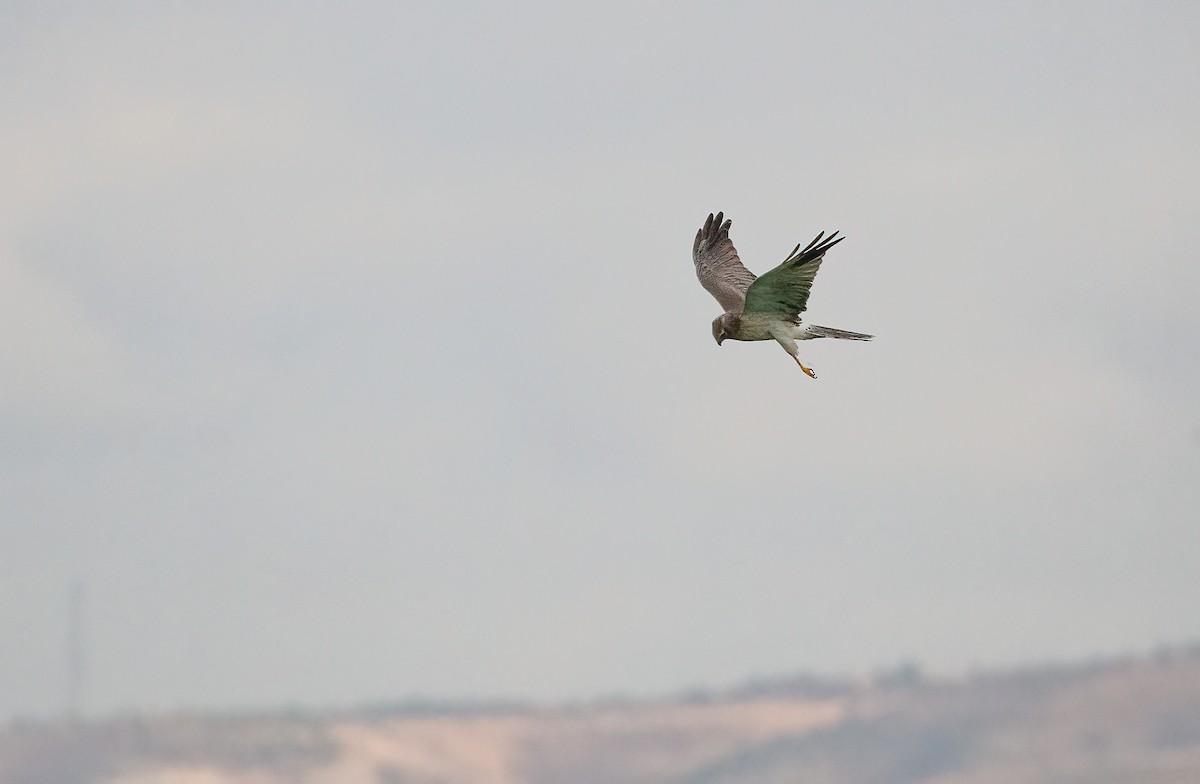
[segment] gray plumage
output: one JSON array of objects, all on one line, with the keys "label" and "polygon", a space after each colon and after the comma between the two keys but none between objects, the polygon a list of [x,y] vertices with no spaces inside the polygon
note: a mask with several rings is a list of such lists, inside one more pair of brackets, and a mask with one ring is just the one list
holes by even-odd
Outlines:
[{"label": "gray plumage", "polygon": [[782,263],[758,278],[743,265],[729,237],[731,222],[720,213],[709,215],[703,227],[697,232],[693,247],[693,258],[697,276],[702,286],[717,299],[725,312],[713,322],[713,336],[719,346],[726,338],[743,341],[776,340],[808,375],[815,378],[815,373],[798,359],[796,341],[820,338],[870,341],[872,335],[812,325],[802,325],[799,314],[805,311],[813,282],[826,252],[844,239],[835,232],[826,238],[823,232],[802,249],[798,244]]}]

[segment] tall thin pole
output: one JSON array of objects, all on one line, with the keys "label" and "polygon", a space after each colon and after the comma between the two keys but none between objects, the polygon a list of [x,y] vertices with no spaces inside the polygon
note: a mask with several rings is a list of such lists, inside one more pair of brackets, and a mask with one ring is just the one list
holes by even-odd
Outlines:
[{"label": "tall thin pole", "polygon": [[85,669],[84,634],[83,628],[85,595],[82,583],[77,582],[72,585],[68,610],[67,659],[67,680],[66,713],[69,719],[79,718],[83,708],[84,679]]}]

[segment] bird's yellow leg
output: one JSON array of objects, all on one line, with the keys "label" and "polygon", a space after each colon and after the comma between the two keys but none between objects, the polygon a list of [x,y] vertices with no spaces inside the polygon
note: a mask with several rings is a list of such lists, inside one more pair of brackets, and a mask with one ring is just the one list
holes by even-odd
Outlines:
[{"label": "bird's yellow leg", "polygon": [[806,366],[801,362],[797,356],[792,355],[794,359],[799,366],[803,372],[813,379],[817,378],[815,371],[811,368]]}]

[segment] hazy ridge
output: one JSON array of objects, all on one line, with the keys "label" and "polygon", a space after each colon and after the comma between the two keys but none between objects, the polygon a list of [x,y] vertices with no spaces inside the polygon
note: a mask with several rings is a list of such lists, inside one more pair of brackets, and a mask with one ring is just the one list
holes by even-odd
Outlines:
[{"label": "hazy ridge", "polygon": [[337,712],[125,717],[90,722],[12,723],[0,733],[0,781],[4,784],[589,784],[765,784],[784,781],[829,784],[1020,784],[1170,784],[1200,781],[1200,647],[1164,649],[1152,656],[991,673],[954,681],[923,679],[914,667],[902,667],[866,683],[800,677],[755,682],[734,689],[649,701],[615,700],[572,706],[394,704]]}]

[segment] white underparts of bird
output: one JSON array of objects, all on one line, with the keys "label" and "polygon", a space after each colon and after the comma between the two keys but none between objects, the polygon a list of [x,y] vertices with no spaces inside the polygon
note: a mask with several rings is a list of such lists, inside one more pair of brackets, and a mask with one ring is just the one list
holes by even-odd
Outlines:
[{"label": "white underparts of bird", "polygon": [[701,284],[718,302],[725,312],[712,323],[713,336],[719,346],[726,339],[745,341],[776,340],[808,376],[816,378],[815,372],[799,360],[797,341],[825,338],[863,341],[872,340],[872,335],[802,323],[800,316],[805,310],[814,279],[827,251],[844,239],[835,232],[826,238],[823,232],[802,249],[799,244],[778,266],[758,278],[742,264],[729,236],[731,222],[720,212],[709,215],[703,227],[697,232],[693,247],[693,258],[697,276]]}]

